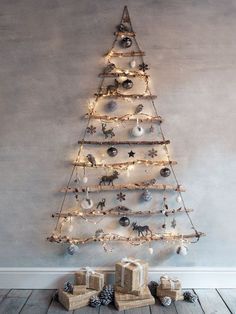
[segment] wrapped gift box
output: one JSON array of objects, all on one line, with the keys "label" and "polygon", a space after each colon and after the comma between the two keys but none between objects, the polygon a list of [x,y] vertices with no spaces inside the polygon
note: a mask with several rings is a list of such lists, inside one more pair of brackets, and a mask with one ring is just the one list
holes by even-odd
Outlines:
[{"label": "wrapped gift box", "polygon": [[149,305],[155,304],[155,300],[153,296],[150,296],[149,298],[141,300],[119,300],[115,299],[115,307],[116,307],[118,311],[126,310],[136,308],[143,307]]},{"label": "wrapped gift box", "polygon": [[73,295],[76,295],[85,294],[87,291],[86,285],[74,285],[73,288]]},{"label": "wrapped gift box", "polygon": [[160,285],[161,289],[163,289],[176,290],[181,289],[181,284],[180,280],[173,278],[171,278],[165,275],[166,276],[161,276],[160,279]]},{"label": "wrapped gift box", "polygon": [[157,287],[156,294],[159,297],[163,297],[168,296],[173,300],[177,301],[182,300],[184,299],[183,294],[181,289],[176,290],[166,289],[162,289],[159,287]]},{"label": "wrapped gift box", "polygon": [[146,285],[143,289],[143,293],[140,295],[128,294],[120,293],[122,292],[115,291],[115,299],[118,301],[125,301],[130,300],[128,301],[135,300],[139,300],[150,299],[151,295],[152,296],[150,291],[148,287]]},{"label": "wrapped gift box", "polygon": [[117,285],[115,287],[115,291],[121,293],[126,294],[130,294],[136,296],[141,296],[145,294],[146,286],[143,286],[138,289],[140,290],[135,290],[129,291],[131,290],[125,287],[121,287]]},{"label": "wrapped gift box", "polygon": [[92,289],[99,291],[102,290],[102,289],[104,285],[104,274],[96,272],[89,268],[86,269],[75,273],[75,284],[78,285],[85,285],[87,288]]},{"label": "wrapped gift box", "polygon": [[130,293],[134,291],[139,291],[141,287],[147,285],[148,279],[148,263],[145,261],[137,259],[129,258],[125,258],[115,264],[115,279],[116,287],[120,290],[116,290],[124,293]]},{"label": "wrapped gift box", "polygon": [[58,293],[59,302],[65,307],[68,311],[80,308],[85,306],[89,304],[90,297],[93,296],[97,295],[99,293],[95,290],[93,290],[87,289],[87,292],[84,294],[79,295],[75,295],[66,292],[61,289],[60,289]]}]

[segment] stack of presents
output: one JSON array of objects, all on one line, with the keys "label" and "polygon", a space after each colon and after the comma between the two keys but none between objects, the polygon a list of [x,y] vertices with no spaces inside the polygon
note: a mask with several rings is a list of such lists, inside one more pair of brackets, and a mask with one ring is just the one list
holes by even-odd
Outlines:
[{"label": "stack of presents", "polygon": [[[183,300],[183,297],[180,280],[171,279],[166,276],[162,276],[154,294],[150,292],[148,285],[148,263],[142,260],[130,258],[125,258],[115,264],[115,269],[114,304],[118,311],[129,309],[155,304],[155,296],[161,299],[164,297],[168,297],[174,300]],[[68,310],[73,310],[91,304],[90,300],[95,296],[99,297],[100,293],[104,286],[104,274],[96,272],[89,268],[85,268],[75,274],[75,283],[70,289],[66,291],[62,289],[59,292],[59,300],[64,307]]]}]

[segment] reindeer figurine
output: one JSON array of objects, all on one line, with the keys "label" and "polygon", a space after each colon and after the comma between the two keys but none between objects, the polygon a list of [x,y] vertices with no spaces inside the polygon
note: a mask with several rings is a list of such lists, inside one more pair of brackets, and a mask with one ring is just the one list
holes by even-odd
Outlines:
[{"label": "reindeer figurine", "polygon": [[[133,230],[138,232],[138,236],[143,236],[143,237],[148,235],[148,233],[152,234],[152,231],[150,229],[148,225],[140,226],[142,225],[137,225],[136,221],[135,223],[134,221],[131,226],[132,226]],[[145,235],[144,233],[145,231]]]},{"label": "reindeer figurine", "polygon": [[117,90],[119,86],[119,83],[115,78],[113,86],[112,84],[111,84],[107,86],[107,90],[106,91],[108,95],[112,95],[110,94],[115,95],[113,94],[117,93]]},{"label": "reindeer figurine", "polygon": [[100,181],[99,184],[100,185],[106,185],[107,181],[109,186],[111,184],[114,185],[113,182],[116,178],[117,180],[119,175],[118,171],[114,171],[112,175],[106,175],[102,176]]},{"label": "reindeer figurine", "polygon": [[108,138],[110,135],[111,138],[115,136],[115,133],[113,132],[113,128],[106,130],[106,126],[108,126],[104,123],[102,123],[102,131],[105,136],[105,138]]}]

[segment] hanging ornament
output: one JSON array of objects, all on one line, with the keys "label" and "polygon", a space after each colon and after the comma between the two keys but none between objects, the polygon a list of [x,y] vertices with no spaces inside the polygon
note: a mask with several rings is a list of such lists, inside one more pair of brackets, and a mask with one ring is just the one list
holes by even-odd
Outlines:
[{"label": "hanging ornament", "polygon": [[117,200],[119,200],[121,202],[125,200],[126,199],[126,195],[123,193],[121,192],[117,194]]},{"label": "hanging ornament", "polygon": [[156,155],[157,157],[157,149],[156,151],[153,147],[152,149],[148,151],[148,156],[151,156],[149,157],[154,158]]},{"label": "hanging ornament", "polygon": [[142,70],[144,72],[149,69],[149,66],[147,64],[143,63],[139,65],[139,70]]},{"label": "hanging ornament", "polygon": [[78,248],[75,244],[71,244],[67,249],[67,253],[70,255],[74,255],[78,250]]},{"label": "hanging ornament", "polygon": [[133,87],[133,83],[132,80],[128,79],[124,80],[122,83],[122,87],[126,89],[131,89]]},{"label": "hanging ornament", "polygon": [[108,73],[115,69],[115,64],[109,62],[108,64],[104,69],[104,73]]},{"label": "hanging ornament", "polygon": [[87,133],[92,135],[96,133],[96,127],[95,127],[92,125],[91,125],[87,127],[86,130]]},{"label": "hanging ornament", "polygon": [[182,199],[180,195],[179,194],[176,198],[176,202],[179,203],[183,202],[182,201]]},{"label": "hanging ornament", "polygon": [[123,24],[121,22],[121,24],[117,26],[118,31],[123,32],[128,32],[129,30],[129,28]]},{"label": "hanging ornament", "polygon": [[128,152],[129,157],[134,157],[135,154],[136,153],[131,150],[132,151]]},{"label": "hanging ornament", "polygon": [[136,66],[136,61],[133,59],[130,63],[130,67],[133,68],[137,67]]},{"label": "hanging ornament", "polygon": [[169,168],[165,167],[160,170],[160,174],[162,177],[166,177],[170,176],[171,172],[171,170]]},{"label": "hanging ornament", "polygon": [[188,253],[188,247],[184,244],[184,240],[182,239],[179,247],[177,248],[176,253],[182,256],[186,256]]},{"label": "hanging ornament", "polygon": [[151,133],[155,132],[153,131],[155,130],[153,125],[151,125],[150,129],[149,127],[149,132]]},{"label": "hanging ornament", "polygon": [[85,184],[88,182],[88,177],[84,176],[83,176],[81,180],[82,183]]},{"label": "hanging ornament", "polygon": [[127,217],[124,216],[119,219],[119,224],[124,227],[126,227],[130,225],[130,219]]},{"label": "hanging ornament", "polygon": [[102,131],[105,137],[106,138],[110,137],[111,138],[115,136],[115,134],[113,130],[113,128],[107,129],[106,130],[107,125],[106,123],[102,123]]},{"label": "hanging ornament", "polygon": [[136,108],[134,112],[134,114],[137,114],[142,112],[144,106],[141,104],[139,104]]},{"label": "hanging ornament", "polygon": [[152,193],[148,190],[144,190],[144,192],[142,194],[142,198],[144,201],[148,201],[152,200]]},{"label": "hanging ornament", "polygon": [[150,244],[148,250],[150,255],[152,255],[154,251],[152,247],[151,248]]},{"label": "hanging ornament", "polygon": [[112,146],[113,147],[109,147],[107,150],[107,154],[111,157],[115,157],[118,153],[118,152],[117,148],[116,148]]},{"label": "hanging ornament", "polygon": [[132,129],[131,134],[135,137],[139,137],[143,135],[144,133],[144,129],[141,127],[140,126],[137,118],[137,123],[135,127]]},{"label": "hanging ornament", "polygon": [[92,167],[95,166],[96,166],[96,162],[95,157],[91,154],[89,154],[86,156],[89,162],[91,163]]},{"label": "hanging ornament", "polygon": [[173,218],[173,220],[171,222],[171,227],[174,228],[176,227],[177,223],[175,218]]},{"label": "hanging ornament", "polygon": [[132,46],[132,39],[128,37],[125,37],[121,39],[120,44],[122,48],[128,48]]},{"label": "hanging ornament", "polygon": [[112,100],[106,104],[107,110],[112,112],[116,110],[117,108],[117,103],[113,100]]},{"label": "hanging ornament", "polygon": [[86,189],[86,197],[82,200],[80,204],[82,208],[86,210],[87,209],[91,209],[93,207],[93,203],[92,199],[89,198],[89,192],[87,187]]},{"label": "hanging ornament", "polygon": [[98,210],[100,208],[102,211],[106,205],[106,199],[104,198],[100,201],[99,201],[96,207]]}]

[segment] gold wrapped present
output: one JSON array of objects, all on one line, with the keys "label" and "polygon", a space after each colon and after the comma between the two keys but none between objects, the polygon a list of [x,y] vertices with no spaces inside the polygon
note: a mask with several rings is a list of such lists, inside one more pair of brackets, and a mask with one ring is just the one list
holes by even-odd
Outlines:
[{"label": "gold wrapped present", "polygon": [[175,278],[170,278],[169,276],[165,275],[164,275],[160,277],[160,285],[161,289],[165,289],[176,290],[181,289],[181,283],[179,279]]},{"label": "gold wrapped present", "polygon": [[84,294],[79,295],[75,295],[66,292],[61,289],[60,289],[58,293],[59,302],[65,307],[68,311],[77,309],[85,306],[89,304],[89,301],[92,296],[95,296],[99,293],[95,290],[93,290],[87,289],[87,292]]},{"label": "gold wrapped present", "polygon": [[173,300],[177,301],[182,300],[184,299],[183,294],[181,289],[175,290],[166,289],[162,289],[159,287],[157,287],[156,294],[159,297],[163,297],[167,296],[171,298]]},{"label": "gold wrapped present", "polygon": [[91,268],[87,267],[85,269],[75,273],[75,284],[78,285],[85,285],[87,288],[92,289],[99,291],[102,290],[102,289],[104,285],[104,274],[93,271]]},{"label": "gold wrapped present", "polygon": [[87,291],[86,285],[74,285],[73,288],[73,295],[76,295],[85,294]]},{"label": "gold wrapped present", "polygon": [[116,307],[118,311],[126,310],[136,308],[142,307],[150,305],[155,304],[155,300],[153,296],[150,296],[149,298],[141,300],[123,300],[123,301],[115,299],[115,307]]},{"label": "gold wrapped present", "polygon": [[137,295],[139,295],[138,291],[139,291],[141,287],[147,285],[148,281],[148,263],[145,261],[139,259],[129,258],[123,258],[121,261],[116,263],[115,268],[115,282],[117,290],[117,291],[125,293],[131,293],[135,291],[137,292]]},{"label": "gold wrapped present", "polygon": [[128,301],[135,300],[139,300],[150,299],[151,295],[152,296],[150,291],[148,287],[146,286],[144,286],[142,294],[138,295],[130,294],[126,294],[116,291],[115,292],[115,299],[118,301],[125,301],[130,300]]}]

